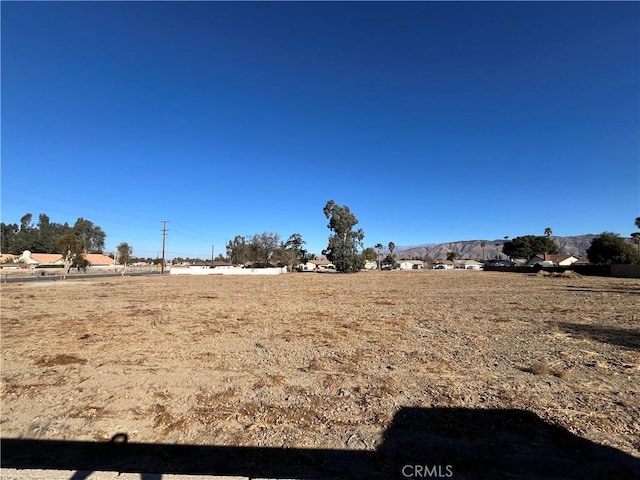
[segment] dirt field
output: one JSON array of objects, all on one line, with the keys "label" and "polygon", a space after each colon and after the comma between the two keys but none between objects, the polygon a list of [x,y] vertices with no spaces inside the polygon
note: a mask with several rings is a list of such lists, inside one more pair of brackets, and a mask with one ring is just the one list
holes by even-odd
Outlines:
[{"label": "dirt field", "polygon": [[640,280],[598,277],[560,278],[493,272],[427,271],[419,272],[370,272],[353,275],[293,274],[271,277],[128,277],[2,285],[2,437],[104,441],[123,431],[131,442],[356,450],[379,449],[395,414],[402,407],[525,410],[584,439],[640,458]]}]

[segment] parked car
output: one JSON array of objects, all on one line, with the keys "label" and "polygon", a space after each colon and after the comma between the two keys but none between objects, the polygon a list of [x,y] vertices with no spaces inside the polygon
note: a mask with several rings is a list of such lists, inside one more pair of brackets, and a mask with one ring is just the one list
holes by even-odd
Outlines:
[{"label": "parked car", "polygon": [[486,260],[485,262],[485,266],[498,267],[511,267],[516,265],[516,263],[508,260]]}]

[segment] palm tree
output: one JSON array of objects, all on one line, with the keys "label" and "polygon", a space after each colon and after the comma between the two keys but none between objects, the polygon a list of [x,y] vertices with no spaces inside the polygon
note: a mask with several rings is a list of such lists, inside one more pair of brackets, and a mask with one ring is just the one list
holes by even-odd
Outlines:
[{"label": "palm tree", "polygon": [[393,253],[395,249],[395,243],[393,242],[389,242],[388,247],[390,252],[390,256],[393,262],[392,264],[392,268],[395,268],[395,259],[393,255]]},{"label": "palm tree", "polygon": [[380,265],[381,259],[380,261],[381,256],[381,252],[383,248],[383,244],[379,243],[375,245],[375,249],[378,251],[377,260],[378,266],[378,270],[382,269],[381,268],[381,263]]},{"label": "palm tree", "polygon": [[[638,247],[638,251],[640,252],[640,232],[635,232],[630,235],[633,239],[634,243],[636,243]],[[640,217],[636,217],[635,220],[635,225],[639,230],[640,228]]]},{"label": "palm tree", "polygon": [[499,259],[500,257],[500,253],[499,248],[501,244],[497,243],[495,244],[497,251],[496,259]]},{"label": "palm tree", "polygon": [[486,244],[483,240],[480,245],[483,251],[483,255],[482,259],[484,262],[485,258],[485,250]]},{"label": "palm tree", "polygon": [[[550,240],[550,238],[553,232],[552,231],[551,227],[547,227],[546,229],[545,227],[544,233],[547,237],[548,240]],[[545,250],[545,260],[546,258],[546,254],[547,252],[545,248]]]}]

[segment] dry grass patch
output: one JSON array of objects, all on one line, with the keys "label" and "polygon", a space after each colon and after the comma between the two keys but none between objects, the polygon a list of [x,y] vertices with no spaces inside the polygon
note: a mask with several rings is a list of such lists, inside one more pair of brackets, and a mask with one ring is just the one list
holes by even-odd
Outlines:
[{"label": "dry grass patch", "polygon": [[44,356],[40,357],[33,362],[39,366],[44,366],[48,367],[62,365],[79,364],[83,364],[87,363],[87,360],[73,355],[65,354],[60,354],[52,356]]},{"label": "dry grass patch", "polygon": [[286,275],[275,277],[120,277],[96,282],[68,281],[62,289],[53,284],[35,286],[3,284],[2,373],[3,435],[79,439],[107,438],[126,431],[132,441],[202,444],[371,449],[379,445],[395,413],[403,406],[427,408],[524,409],[584,437],[640,456],[640,351],[638,347],[637,280],[589,277],[565,279],[494,272],[383,272],[349,275]]}]

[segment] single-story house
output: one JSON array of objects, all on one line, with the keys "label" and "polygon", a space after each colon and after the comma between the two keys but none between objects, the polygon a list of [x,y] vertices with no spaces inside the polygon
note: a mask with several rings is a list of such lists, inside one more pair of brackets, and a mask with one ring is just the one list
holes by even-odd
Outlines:
[{"label": "single-story house", "polygon": [[454,268],[460,269],[477,270],[481,270],[482,268],[482,263],[474,260],[455,260],[454,263]]},{"label": "single-story house", "polygon": [[424,262],[421,260],[401,260],[397,262],[397,266],[400,270],[404,270],[423,269],[424,267]]},{"label": "single-story house", "polygon": [[332,270],[336,268],[329,260],[325,259],[315,259],[313,260],[309,260],[304,264],[300,270],[305,271],[313,271]]},{"label": "single-story house", "polygon": [[85,254],[84,257],[89,262],[90,266],[95,267],[102,267],[113,266],[118,263],[112,258],[106,255],[102,254]]},{"label": "single-story house", "polygon": [[526,265],[533,266],[537,265],[546,266],[569,266],[578,261],[579,257],[573,255],[559,254],[545,254],[547,253],[537,255],[527,262]]},{"label": "single-story house", "polygon": [[432,269],[444,270],[453,269],[454,267],[454,262],[450,260],[438,260],[433,264]]},{"label": "single-story house", "polygon": [[0,254],[0,268],[7,269],[18,269],[22,266],[14,262],[15,257],[16,259],[16,255],[10,254]]},{"label": "single-story house", "polygon": [[[15,255],[11,256],[13,264],[21,264],[27,266],[36,268],[59,267],[64,265],[64,261],[62,255],[57,253],[53,254],[47,253],[34,253],[26,249],[22,254],[18,256]],[[115,264],[114,259],[102,254],[85,254],[84,257],[92,267],[101,267],[114,266]],[[3,255],[2,260],[4,261],[5,255]],[[5,256],[9,259],[9,254]]]},{"label": "single-story house", "polygon": [[587,256],[580,256],[576,262],[574,264],[582,265],[589,264],[590,264],[590,262]]},{"label": "single-story house", "polygon": [[18,256],[14,259],[14,263],[20,263],[35,267],[55,267],[65,265],[61,254],[38,253],[33,253],[26,249],[22,254]]}]

